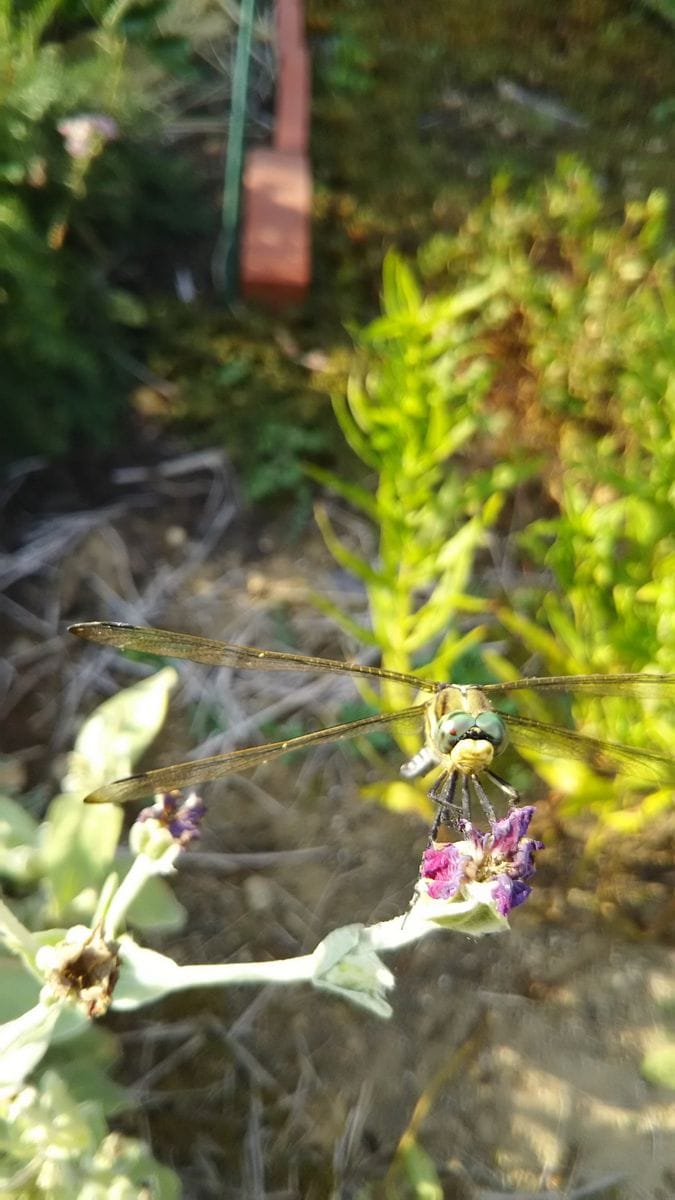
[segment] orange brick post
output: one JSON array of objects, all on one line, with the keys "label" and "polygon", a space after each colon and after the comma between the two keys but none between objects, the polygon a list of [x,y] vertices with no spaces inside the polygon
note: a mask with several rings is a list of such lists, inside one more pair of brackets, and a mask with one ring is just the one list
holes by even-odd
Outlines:
[{"label": "orange brick post", "polygon": [[245,298],[261,301],[279,308],[302,301],[306,295],[311,281],[311,217],[312,183],[308,153],[311,86],[309,56],[304,36],[304,19],[301,0],[277,0],[276,9],[278,71],[273,148],[253,150],[247,155],[243,180],[243,218],[240,251],[240,271],[241,289]]},{"label": "orange brick post", "polygon": [[309,287],[311,270],[310,222],[312,183],[308,159],[302,155],[270,149],[255,149],[247,155],[243,184],[244,225],[240,253],[242,288],[244,296],[278,307],[303,301]]}]

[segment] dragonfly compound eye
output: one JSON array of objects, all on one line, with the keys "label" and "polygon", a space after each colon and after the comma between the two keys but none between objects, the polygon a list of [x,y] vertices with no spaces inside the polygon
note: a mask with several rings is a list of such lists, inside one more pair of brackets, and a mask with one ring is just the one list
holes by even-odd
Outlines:
[{"label": "dragonfly compound eye", "polygon": [[444,716],[438,726],[438,735],[439,748],[445,753],[454,747],[476,725],[475,717],[471,714],[464,711],[460,711]]},{"label": "dragonfly compound eye", "polygon": [[498,715],[491,711],[484,711],[475,718],[475,725],[492,744],[497,748],[502,748],[505,744],[507,740],[507,732],[506,725]]}]

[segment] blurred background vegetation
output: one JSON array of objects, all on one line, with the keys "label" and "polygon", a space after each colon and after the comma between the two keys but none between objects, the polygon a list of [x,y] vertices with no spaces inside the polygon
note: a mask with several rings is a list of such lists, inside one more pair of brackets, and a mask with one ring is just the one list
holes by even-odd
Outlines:
[{"label": "blurred background vegetation", "polygon": [[[402,5],[396,0],[309,0],[306,13],[313,60],[314,282],[308,304],[282,316],[220,301],[220,211],[237,9],[216,0],[0,0],[0,453],[11,481],[18,460],[34,459],[46,470],[42,511],[54,504],[49,471],[70,479],[80,508],[107,501],[105,474],[119,464],[154,462],[179,448],[219,447],[232,464],[249,558],[266,545],[289,563],[317,526],[339,574],[333,593],[327,572],[306,599],[351,652],[361,646],[390,668],[465,681],[537,673],[675,671],[675,300],[672,193],[675,182],[675,7],[671,0],[501,0]],[[596,777],[582,765],[532,760],[549,804],[547,842],[562,845],[582,816],[586,854],[599,863],[609,834],[639,834],[661,820],[657,863],[666,863],[672,794]],[[672,716],[664,707],[595,704],[555,710],[529,700],[529,716],[574,722],[593,735],[672,753]],[[246,140],[265,142],[271,129],[275,70],[273,13],[258,6]],[[417,1155],[399,1146],[387,1195],[434,1195],[439,1178],[413,1138]],[[273,608],[272,629],[284,645],[339,656],[307,617],[308,645],[294,625],[292,587]],[[367,790],[391,809],[427,813],[424,788],[377,782]],[[212,733],[225,719],[216,701],[192,705],[195,729]],[[60,612],[108,616],[83,610],[93,591],[71,587]],[[650,927],[653,892],[635,893],[636,928]],[[16,509],[9,505],[4,551],[16,548]],[[513,765],[518,786],[537,787],[527,767]],[[341,716],[358,716],[377,699],[365,692],[362,706]],[[39,785],[31,795],[34,812],[46,796]],[[34,510],[23,491],[21,521]]]},{"label": "blurred background vegetation", "polygon": [[[492,603],[492,616],[514,639],[508,655],[519,669],[528,654],[548,671],[674,669],[672,319],[675,306],[667,197],[672,166],[672,39],[667,10],[606,3],[564,6],[555,15],[527,2],[501,4],[478,37],[467,5],[411,16],[352,3],[308,8],[315,55],[316,281],[311,304],[282,322],[256,312],[223,312],[213,285],[222,146],[226,139],[229,74],[235,24],[216,4],[144,3],[22,5],[5,2],[3,12],[2,198],[3,454],[84,455],[163,433],[226,446],[251,502],[287,505],[295,532],[310,518],[311,478],[360,509],[377,526],[376,562],[357,564],[319,516],[330,550],[368,587],[371,625],[350,632],[379,646],[389,666],[447,676],[485,633],[455,620],[468,591]],[[258,21],[249,131],[263,137],[274,83],[270,13]],[[599,734],[669,745],[666,724],[628,712],[588,720]],[[525,21],[541,52],[534,67],[510,37],[514,20]],[[491,580],[484,575],[487,543],[504,559]],[[398,247],[385,264],[381,315],[373,320],[386,246]],[[356,459],[350,458],[325,400],[329,395]]]}]

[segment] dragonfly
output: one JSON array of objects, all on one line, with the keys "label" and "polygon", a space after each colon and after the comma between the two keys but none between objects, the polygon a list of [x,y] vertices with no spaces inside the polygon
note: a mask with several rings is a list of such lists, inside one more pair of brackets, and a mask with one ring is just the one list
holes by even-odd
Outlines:
[{"label": "dragonfly", "polygon": [[127,803],[150,795],[190,788],[268,763],[289,752],[392,728],[424,728],[424,746],[399,769],[406,780],[422,776],[439,766],[441,770],[429,794],[438,807],[431,838],[455,807],[454,799],[459,787],[462,814],[468,817],[472,790],[491,823],[496,817],[481,778],[489,779],[513,806],[519,798],[518,792],[492,770],[493,761],[507,744],[549,756],[582,760],[599,771],[621,773],[663,786],[675,783],[675,758],[657,752],[633,748],[596,739],[564,727],[501,711],[496,704],[526,690],[544,697],[562,692],[588,697],[626,697],[655,701],[675,698],[675,674],[597,674],[570,676],[525,677],[505,682],[471,685],[432,681],[385,668],[225,643],[190,634],[109,622],[87,622],[69,626],[70,633],[98,645],[174,658],[215,667],[347,675],[362,679],[395,681],[430,695],[426,700],[395,712],[370,716],[279,741],[160,768],[107,783],[86,796],[85,803]]}]

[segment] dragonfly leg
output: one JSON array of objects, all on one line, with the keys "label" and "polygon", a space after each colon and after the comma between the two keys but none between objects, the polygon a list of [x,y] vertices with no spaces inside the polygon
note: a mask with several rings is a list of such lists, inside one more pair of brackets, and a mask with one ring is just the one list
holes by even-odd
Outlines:
[{"label": "dragonfly leg", "polygon": [[447,772],[442,772],[429,790],[428,795],[431,800],[437,804],[443,804],[446,799],[449,787],[454,793],[454,783],[451,775]]},{"label": "dragonfly leg", "polygon": [[[453,823],[452,815],[454,795],[458,779],[459,773],[456,769],[448,773],[443,771],[428,793],[430,799],[437,805],[437,811],[429,833],[426,850],[432,847],[441,825]],[[407,910],[403,918],[402,925],[406,921],[417,897],[417,891],[414,890]],[[422,876],[424,865],[424,856],[420,861],[418,875]]]},{"label": "dragonfly leg", "polygon": [[494,809],[482,784],[476,775],[471,775],[471,781],[473,786],[481,807],[484,813],[491,825],[495,824],[496,816]]},{"label": "dragonfly leg", "polygon": [[429,796],[438,806],[436,815],[429,834],[428,847],[434,842],[441,824],[449,824],[451,820],[451,812],[453,805],[454,794],[457,782],[458,772],[455,770],[450,773],[443,773],[436,782],[430,791]]},{"label": "dragonfly leg", "polygon": [[508,798],[510,808],[514,807],[520,800],[520,796],[519,792],[500,777],[495,774],[490,770],[486,769],[484,773]]},{"label": "dragonfly leg", "polygon": [[471,817],[470,806],[469,778],[466,774],[462,773],[461,780],[461,807],[462,815],[465,821],[469,822]]}]

